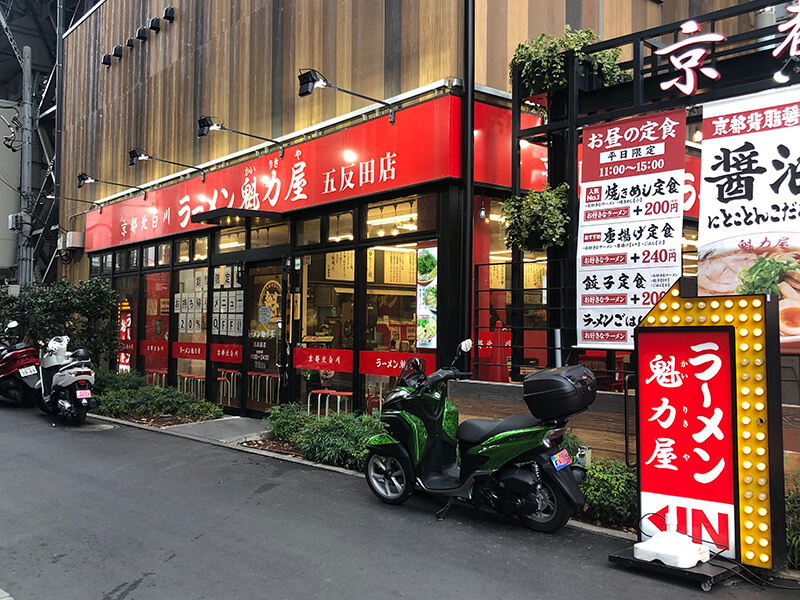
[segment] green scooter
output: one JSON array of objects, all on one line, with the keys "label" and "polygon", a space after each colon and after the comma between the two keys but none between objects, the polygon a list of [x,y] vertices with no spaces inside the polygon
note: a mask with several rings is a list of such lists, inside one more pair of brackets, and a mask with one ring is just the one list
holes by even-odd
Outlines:
[{"label": "green scooter", "polygon": [[524,399],[531,414],[511,416],[503,420],[467,419],[459,425],[458,410],[447,397],[447,381],[470,378],[472,374],[459,371],[455,366],[459,358],[472,349],[472,340],[466,340],[460,344],[452,365],[426,375],[424,358],[414,357],[406,362],[382,409],[381,419],[388,431],[370,438],[365,466],[366,480],[373,493],[383,502],[398,505],[407,501],[416,486],[428,493],[448,498],[447,505],[436,514],[441,521],[456,499],[472,503],[476,508],[489,507],[508,517],[518,516],[530,529],[542,532],[555,532],[565,525],[577,504],[583,504],[584,498],[578,486],[586,476],[582,465],[573,464],[567,450],[559,450],[569,417],[583,411],[595,400],[596,384],[592,372],[580,365],[546,369],[526,376],[523,385]]}]

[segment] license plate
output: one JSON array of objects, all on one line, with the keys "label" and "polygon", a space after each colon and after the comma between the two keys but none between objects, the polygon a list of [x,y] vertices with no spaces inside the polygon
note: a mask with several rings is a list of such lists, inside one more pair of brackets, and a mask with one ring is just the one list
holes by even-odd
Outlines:
[{"label": "license plate", "polygon": [[76,391],[76,397],[79,399],[87,398],[91,398],[91,390],[82,390],[80,389]]},{"label": "license plate", "polygon": [[550,457],[557,471],[562,469],[566,467],[572,463],[572,460],[567,450],[565,449]]},{"label": "license plate", "polygon": [[22,377],[26,377],[37,374],[37,368],[33,366],[29,366],[27,367],[20,368],[19,372]]}]

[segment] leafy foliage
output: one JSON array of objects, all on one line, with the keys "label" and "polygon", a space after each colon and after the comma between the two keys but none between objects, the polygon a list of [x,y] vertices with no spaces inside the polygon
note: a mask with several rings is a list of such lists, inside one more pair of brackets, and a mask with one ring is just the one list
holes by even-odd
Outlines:
[{"label": "leafy foliage", "polygon": [[565,61],[563,53],[569,50],[574,50],[578,62],[589,60],[593,62],[596,70],[602,77],[604,86],[610,86],[630,79],[630,75],[622,71],[617,64],[620,54],[620,48],[609,49],[587,56],[583,51],[584,47],[601,41],[592,29],[574,30],[566,24],[563,37],[556,37],[549,33],[543,33],[538,38],[519,44],[515,50],[509,66],[509,77],[513,77],[513,68],[517,65],[522,65],[522,81],[528,90],[542,89],[543,90],[566,85]]},{"label": "leafy foliage", "polygon": [[296,445],[296,438],[305,425],[314,417],[310,416],[303,407],[296,403],[286,403],[273,408],[268,415],[264,418],[264,422],[267,428],[272,431],[274,439]]},{"label": "leafy foliage", "polygon": [[585,516],[606,525],[620,525],[635,526],[638,514],[638,494],[635,470],[628,468],[624,463],[611,459],[593,460],[588,470],[587,477],[582,487],[586,499]]},{"label": "leafy foliage", "polygon": [[116,418],[124,417],[145,418],[155,418],[161,415],[168,414],[194,421],[199,420],[208,420],[221,417],[223,413],[221,406],[204,400],[198,400],[193,396],[183,393],[173,387],[163,388],[146,386],[136,389],[129,389],[109,390],[103,395],[100,405],[94,412],[103,415]]},{"label": "leafy foliage", "polygon": [[569,452],[570,456],[574,462],[578,462],[579,448],[586,445],[574,434],[572,429],[567,429],[564,439],[560,445],[561,450],[565,449]]},{"label": "leafy foliage", "polygon": [[344,413],[322,418],[314,418],[307,422],[297,437],[297,445],[303,452],[304,458],[317,462],[358,470],[363,469],[367,454],[366,443],[371,437],[384,431],[384,426],[377,417],[366,415],[359,416],[349,413]]},{"label": "leafy foliage", "polygon": [[800,476],[795,475],[787,480],[787,490],[785,494],[786,527],[787,559],[790,568],[795,569],[800,569]]},{"label": "leafy foliage", "polygon": [[568,203],[567,192],[569,188],[568,184],[563,183],[553,189],[548,184],[543,192],[532,190],[522,197],[512,196],[505,201],[503,211],[506,222],[506,247],[530,251],[563,245],[566,237],[566,227],[570,219],[567,213]]},{"label": "leafy foliage", "polygon": [[46,343],[49,339],[57,335],[69,335],[71,349],[84,348],[90,351],[94,360],[113,354],[119,347],[119,333],[117,317],[117,307],[118,295],[105,280],[95,278],[75,284],[63,279],[49,285],[29,285],[22,288],[19,297],[10,297],[6,292],[0,293],[0,316],[8,321],[13,318],[19,321],[22,330],[30,341]]},{"label": "leafy foliage", "polygon": [[120,373],[112,371],[105,372],[95,372],[95,383],[93,389],[96,394],[102,396],[107,392],[123,390],[133,390],[142,388],[148,385],[146,378],[141,374],[135,371],[124,372]]}]

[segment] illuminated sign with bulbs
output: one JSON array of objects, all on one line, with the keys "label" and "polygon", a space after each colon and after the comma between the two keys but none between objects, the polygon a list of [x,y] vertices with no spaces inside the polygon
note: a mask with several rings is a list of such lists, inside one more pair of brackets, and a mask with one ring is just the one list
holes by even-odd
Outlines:
[{"label": "illuminated sign with bulbs", "polygon": [[650,311],[635,331],[638,368],[638,459],[643,533],[651,535],[664,528],[667,511],[674,515],[679,530],[707,543],[712,554],[721,554],[759,568],[778,569],[785,565],[785,529],[778,315],[776,297],[759,295],[696,297],[696,280],[684,278],[674,285]]}]

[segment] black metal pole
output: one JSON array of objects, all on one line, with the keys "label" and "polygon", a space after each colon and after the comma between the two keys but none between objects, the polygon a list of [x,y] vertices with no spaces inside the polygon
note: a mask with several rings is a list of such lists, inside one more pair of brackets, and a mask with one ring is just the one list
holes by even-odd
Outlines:
[{"label": "black metal pole", "polygon": [[472,314],[472,296],[471,292],[473,251],[474,174],[474,99],[475,77],[475,0],[464,0],[464,91],[462,111],[463,132],[463,155],[464,211],[462,225],[463,253],[462,318],[462,339],[470,338]]}]

